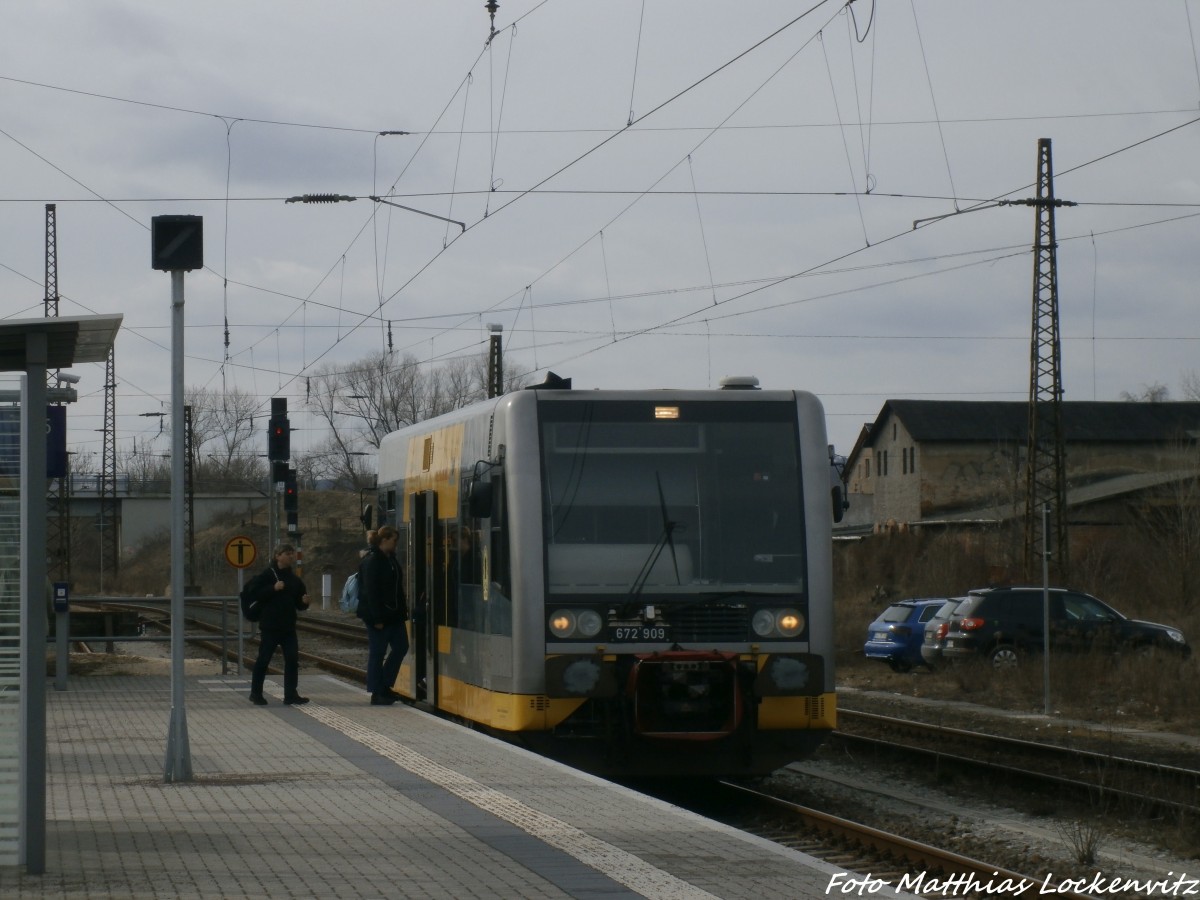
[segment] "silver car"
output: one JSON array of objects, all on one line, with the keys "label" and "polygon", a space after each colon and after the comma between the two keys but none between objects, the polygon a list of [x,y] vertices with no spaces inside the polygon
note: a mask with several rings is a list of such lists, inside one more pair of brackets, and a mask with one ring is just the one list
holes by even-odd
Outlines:
[{"label": "silver car", "polygon": [[966,598],[960,597],[947,600],[934,616],[924,625],[924,636],[920,651],[924,663],[931,669],[935,668],[942,662],[942,650],[948,630],[950,617],[959,604]]}]

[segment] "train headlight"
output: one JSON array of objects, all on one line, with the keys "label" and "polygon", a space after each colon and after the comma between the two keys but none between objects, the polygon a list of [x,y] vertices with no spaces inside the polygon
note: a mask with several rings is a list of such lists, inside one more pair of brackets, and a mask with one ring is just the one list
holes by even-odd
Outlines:
[{"label": "train headlight", "polygon": [[751,625],[755,634],[763,638],[771,636],[775,629],[775,615],[772,610],[761,609],[753,614]]},{"label": "train headlight", "polygon": [[790,608],[780,610],[772,609],[761,609],[755,612],[751,621],[752,630],[759,638],[794,638],[803,631],[805,624],[804,618],[798,610]]},{"label": "train headlight", "polygon": [[575,630],[576,626],[576,617],[570,610],[557,610],[550,616],[549,623],[550,630],[555,637],[562,638],[566,638],[571,637]]},{"label": "train headlight", "polygon": [[779,612],[777,619],[777,625],[780,635],[785,638],[792,638],[800,634],[804,627],[805,622],[803,617],[797,610],[791,609],[784,609]]},{"label": "train headlight", "polygon": [[594,638],[601,632],[604,623],[603,618],[597,611],[589,609],[578,610],[560,609],[553,612],[548,621],[551,633],[556,637],[561,639],[578,638]]},{"label": "train headlight", "polygon": [[600,614],[594,610],[581,610],[577,617],[577,624],[579,632],[583,637],[592,638],[599,634],[603,625],[603,620]]}]

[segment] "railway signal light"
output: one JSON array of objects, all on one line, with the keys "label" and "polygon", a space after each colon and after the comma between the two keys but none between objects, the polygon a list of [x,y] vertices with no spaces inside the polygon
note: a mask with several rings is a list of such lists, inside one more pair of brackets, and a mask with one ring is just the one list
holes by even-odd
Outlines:
[{"label": "railway signal light", "polygon": [[284,481],[284,509],[286,513],[294,513],[298,512],[298,495],[297,474],[295,469],[288,468],[286,474]]},{"label": "railway signal light", "polygon": [[268,424],[268,460],[273,463],[281,461],[285,462],[290,459],[290,423],[287,417],[287,399],[277,397],[271,399],[271,414]]},{"label": "railway signal light", "polygon": [[280,418],[273,417],[269,422],[268,429],[268,459],[272,462],[287,462],[290,458],[290,423],[286,417]]}]

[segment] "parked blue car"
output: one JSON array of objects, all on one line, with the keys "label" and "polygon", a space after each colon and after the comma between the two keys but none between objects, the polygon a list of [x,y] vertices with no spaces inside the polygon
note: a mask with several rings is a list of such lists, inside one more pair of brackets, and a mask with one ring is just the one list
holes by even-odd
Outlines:
[{"label": "parked blue car", "polygon": [[868,627],[864,651],[866,657],[886,661],[895,672],[908,672],[916,665],[927,665],[922,657],[921,649],[924,638],[924,627],[947,602],[948,598],[927,598],[897,601],[888,606]]}]

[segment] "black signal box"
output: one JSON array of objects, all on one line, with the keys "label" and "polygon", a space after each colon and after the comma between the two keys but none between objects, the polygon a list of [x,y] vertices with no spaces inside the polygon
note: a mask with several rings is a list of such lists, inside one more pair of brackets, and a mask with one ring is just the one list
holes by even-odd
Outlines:
[{"label": "black signal box", "polygon": [[203,268],[203,217],[194,215],[162,215],[152,217],[152,268],[161,271],[188,271]]},{"label": "black signal box", "polygon": [[[286,462],[290,459],[290,421],[286,418],[270,418],[268,425],[268,460],[273,463]],[[273,476],[275,471],[273,466]]]}]

